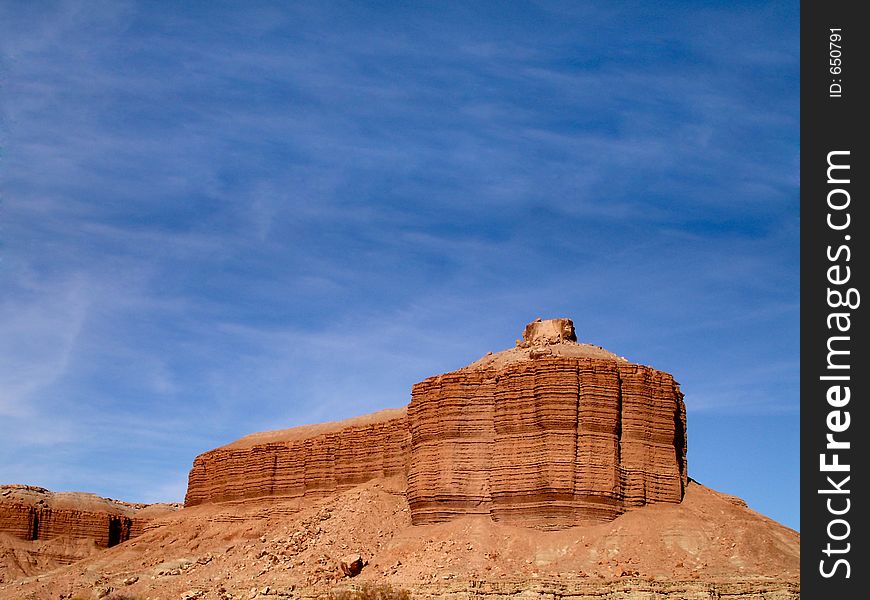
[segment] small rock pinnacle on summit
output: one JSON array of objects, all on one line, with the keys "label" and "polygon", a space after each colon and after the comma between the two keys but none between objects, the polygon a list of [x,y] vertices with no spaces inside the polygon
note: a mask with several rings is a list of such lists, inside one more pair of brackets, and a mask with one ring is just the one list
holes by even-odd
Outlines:
[{"label": "small rock pinnacle on summit", "polygon": [[577,337],[572,319],[564,318],[560,318],[543,320],[538,317],[536,320],[526,325],[523,332],[523,340],[517,340],[516,345],[519,348],[527,348],[535,346],[547,346],[553,344],[571,342],[577,342]]}]

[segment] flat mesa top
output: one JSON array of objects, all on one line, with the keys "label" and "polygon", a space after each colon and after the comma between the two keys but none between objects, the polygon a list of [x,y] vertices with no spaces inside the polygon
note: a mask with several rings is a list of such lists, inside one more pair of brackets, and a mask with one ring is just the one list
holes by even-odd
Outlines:
[{"label": "flat mesa top", "polygon": [[[628,362],[626,359],[595,345],[577,342],[573,321],[566,318],[544,320],[537,319],[525,326],[522,340],[517,340],[516,347],[496,353],[490,353],[477,361],[461,369],[461,371],[493,368],[500,369],[512,364],[546,357],[589,358]],[[339,421],[299,426],[286,429],[253,433],[221,447],[215,450],[239,450],[261,445],[292,442],[339,431],[348,427],[360,427],[405,417],[406,407],[390,409]]]},{"label": "flat mesa top", "polygon": [[176,510],[178,506],[170,503],[154,504],[132,503],[101,497],[91,493],[81,492],[55,492],[36,486],[11,484],[9,485],[0,485],[0,502],[4,502],[42,507],[48,509],[62,509],[80,511],[105,512],[116,514],[125,514],[131,516],[137,513],[141,515],[143,510],[157,514],[163,511]]},{"label": "flat mesa top", "polygon": [[596,345],[583,343],[578,343],[573,321],[565,318],[543,320],[539,318],[525,326],[522,340],[517,340],[515,348],[508,349],[497,353],[490,353],[460,370],[500,369],[513,364],[548,357],[575,358],[588,358],[612,360],[626,363],[630,361]]},{"label": "flat mesa top", "polygon": [[254,446],[272,443],[282,443],[306,439],[320,435],[339,431],[348,427],[360,427],[404,417],[406,413],[406,407],[387,409],[373,413],[332,422],[297,426],[286,429],[261,432],[250,434],[220,448],[221,450],[250,448]]}]

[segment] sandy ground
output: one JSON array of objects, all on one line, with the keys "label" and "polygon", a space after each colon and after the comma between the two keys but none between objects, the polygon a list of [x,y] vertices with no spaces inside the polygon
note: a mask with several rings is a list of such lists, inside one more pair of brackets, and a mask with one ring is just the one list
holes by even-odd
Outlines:
[{"label": "sandy ground", "polygon": [[626,358],[617,355],[599,346],[591,344],[571,342],[549,344],[541,347],[516,347],[493,353],[489,353],[480,359],[461,369],[459,371],[482,369],[503,369],[510,365],[533,360],[537,357],[587,358],[615,360],[621,362],[628,362]]},{"label": "sandy ground", "polygon": [[[742,501],[691,481],[683,503],[653,505],[631,511],[609,523],[549,532],[502,525],[483,517],[469,517],[436,525],[412,526],[401,478],[373,481],[319,500],[276,499],[244,504],[228,503],[187,508],[153,521],[143,535],[65,567],[0,586],[0,598],[89,598],[121,592],[136,598],[191,598],[315,597],[334,587],[365,582],[385,582],[412,590],[478,589],[483,586],[516,584],[524,587],[539,581],[586,588],[591,584],[625,581],[651,586],[656,582],[799,582],[799,534],[747,508]],[[339,559],[357,552],[369,563],[353,581],[340,574]]]}]

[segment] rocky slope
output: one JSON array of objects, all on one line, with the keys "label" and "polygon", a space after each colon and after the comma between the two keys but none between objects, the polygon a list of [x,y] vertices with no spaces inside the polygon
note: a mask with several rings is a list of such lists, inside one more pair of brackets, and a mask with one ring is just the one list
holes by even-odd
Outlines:
[{"label": "rocky slope", "polygon": [[0,485],[0,581],[16,576],[28,575],[82,559],[100,549],[112,547],[142,533],[154,517],[179,509],[178,505],[156,505],[134,504],[107,499],[85,493],[55,493],[40,487],[20,485]]},{"label": "rocky slope", "polygon": [[[344,421],[255,434],[197,457],[191,470],[185,509],[160,515],[137,529],[137,516],[120,511],[113,519],[129,518],[129,541],[115,544],[111,528],[99,553],[92,538],[88,558],[42,575],[21,571],[0,582],[0,598],[138,597],[218,600],[320,598],[335,590],[367,583],[387,583],[425,599],[569,598],[573,600],[740,599],[789,600],[800,597],[800,535],[752,511],[741,500],[706,488],[687,477],[685,409],[679,387],[670,375],[629,361],[596,346],[577,343],[572,322],[563,319],[530,323],[515,348],[488,355],[462,369],[427,379],[413,386],[410,406]],[[18,517],[3,536],[28,544],[43,544],[42,538],[26,541],[50,516],[42,513],[38,523]],[[360,556],[361,573],[347,578],[346,556]]]},{"label": "rocky slope", "polygon": [[[204,504],[161,517],[143,535],[49,574],[0,586],[0,597],[27,600],[70,597],[91,598],[112,590],[143,599],[274,600],[325,597],[328,591],[369,583],[384,583],[410,590],[414,598],[498,600],[511,595],[532,600],[558,597],[579,600],[683,599],[782,600],[799,598],[799,534],[748,509],[742,501],[688,481],[683,503],[648,504],[609,521],[548,532],[494,522],[486,516],[463,516],[446,522],[413,526],[402,477],[373,480],[323,498],[285,498],[243,503]],[[342,556],[358,552],[367,562],[359,576],[349,580],[339,569]]]}]

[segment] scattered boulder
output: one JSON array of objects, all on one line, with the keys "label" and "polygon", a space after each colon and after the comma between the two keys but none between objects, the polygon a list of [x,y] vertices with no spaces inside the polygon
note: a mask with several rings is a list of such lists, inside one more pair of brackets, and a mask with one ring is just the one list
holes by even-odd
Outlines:
[{"label": "scattered boulder", "polygon": [[360,554],[351,554],[343,557],[340,561],[340,568],[344,575],[348,577],[354,577],[360,573],[364,565],[364,562]]}]

